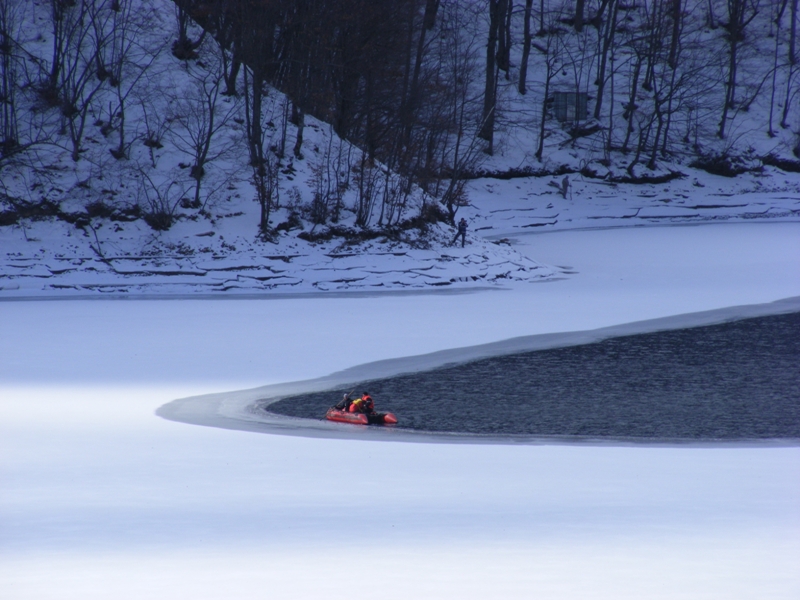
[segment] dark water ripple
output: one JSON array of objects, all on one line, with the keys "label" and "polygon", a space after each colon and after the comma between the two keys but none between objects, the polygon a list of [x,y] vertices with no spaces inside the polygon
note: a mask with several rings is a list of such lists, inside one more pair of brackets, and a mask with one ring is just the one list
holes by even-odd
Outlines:
[{"label": "dark water ripple", "polygon": [[[485,434],[522,434],[538,436],[574,436],[653,439],[724,440],[778,438],[800,438],[800,312],[737,321],[717,325],[614,338],[591,344],[502,356],[430,371],[365,382],[356,388],[370,391],[379,410],[395,412],[400,420],[399,427],[427,431]],[[341,390],[291,397],[270,405],[269,410],[283,415],[318,418],[341,397]]]}]

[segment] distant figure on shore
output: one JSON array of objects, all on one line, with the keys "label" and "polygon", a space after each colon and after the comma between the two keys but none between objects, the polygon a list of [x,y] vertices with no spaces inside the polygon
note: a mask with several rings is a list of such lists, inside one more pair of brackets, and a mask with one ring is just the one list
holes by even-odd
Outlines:
[{"label": "distant figure on shore", "polygon": [[465,238],[468,224],[464,218],[461,218],[458,224],[458,228],[455,236],[451,242],[451,246],[455,244],[460,235],[462,243],[463,248],[465,244]]}]

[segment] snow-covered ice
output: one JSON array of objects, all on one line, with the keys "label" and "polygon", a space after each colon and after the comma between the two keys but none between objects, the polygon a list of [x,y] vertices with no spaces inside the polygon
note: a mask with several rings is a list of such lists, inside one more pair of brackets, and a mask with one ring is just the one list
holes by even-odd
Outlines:
[{"label": "snow-covered ice", "polygon": [[[778,223],[563,232],[516,237],[518,251],[569,271],[562,279],[499,290],[464,293],[320,295],[253,299],[0,301],[0,430],[1,487],[0,502],[0,594],[4,598],[411,598],[796,598],[800,590],[800,449],[793,447],[683,448],[399,443],[264,435],[174,423],[154,416],[156,409],[176,398],[315,378],[365,363],[501,341],[518,336],[581,331],[679,315],[758,304],[800,296],[800,224]],[[342,569],[354,565],[358,576],[344,579]]]}]

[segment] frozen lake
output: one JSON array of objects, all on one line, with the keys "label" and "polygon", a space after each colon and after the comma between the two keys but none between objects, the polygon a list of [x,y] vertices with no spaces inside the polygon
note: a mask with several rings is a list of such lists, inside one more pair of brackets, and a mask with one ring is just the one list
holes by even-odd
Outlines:
[{"label": "frozen lake", "polygon": [[[740,307],[800,296],[800,224],[774,224],[578,232],[522,237],[518,245],[539,260],[571,267],[577,273],[561,281],[497,292],[257,299],[0,302],[0,597],[15,599],[114,599],[325,598],[432,598],[762,598],[794,600],[800,593],[800,447],[681,447],[433,444],[263,435],[158,419],[154,411],[179,398],[268,385],[295,388],[298,381],[329,377],[371,361],[370,378],[379,377],[385,363],[416,371],[443,356],[465,357],[481,343],[507,348],[512,337],[574,334],[666,317],[679,329],[702,311],[748,312]],[[358,586],[343,585],[339,571],[345,557],[361,557],[368,565]]]}]

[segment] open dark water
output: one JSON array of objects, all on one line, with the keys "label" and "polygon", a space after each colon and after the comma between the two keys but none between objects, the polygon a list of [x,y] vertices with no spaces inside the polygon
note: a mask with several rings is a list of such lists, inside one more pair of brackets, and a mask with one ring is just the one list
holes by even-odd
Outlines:
[{"label": "open dark water", "polygon": [[[396,413],[400,427],[426,431],[484,434],[520,434],[536,436],[566,436],[686,440],[800,438],[800,312],[701,327],[614,338],[591,344],[501,356],[444,368],[366,382],[354,387],[371,392],[378,410]],[[270,411],[285,415],[319,419],[346,389],[286,398],[268,407]]]}]

